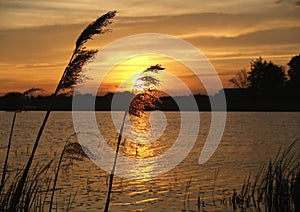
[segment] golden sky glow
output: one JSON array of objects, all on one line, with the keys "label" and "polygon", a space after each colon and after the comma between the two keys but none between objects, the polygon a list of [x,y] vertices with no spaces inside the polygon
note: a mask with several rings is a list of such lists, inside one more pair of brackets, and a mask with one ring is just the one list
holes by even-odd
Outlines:
[{"label": "golden sky glow", "polygon": [[[112,26],[113,31],[97,38],[89,45],[96,48],[101,48],[113,41],[122,37],[139,33],[163,33],[177,36],[190,42],[197,47],[208,57],[218,73],[225,87],[231,87],[228,81],[238,70],[249,67],[249,62],[259,56],[285,66],[291,57],[300,53],[300,1],[294,0],[279,1],[265,0],[247,0],[243,1],[231,0],[225,1],[213,0],[209,1],[199,0],[155,0],[151,1],[141,0],[124,1],[84,0],[43,0],[38,1],[28,0],[0,1],[0,95],[10,91],[24,91],[32,87],[41,87],[49,92],[53,91],[73,50],[75,41],[77,37],[86,25],[100,15],[110,10],[118,10],[119,12]],[[198,92],[199,85],[191,79],[188,69],[181,64],[160,58],[156,63],[162,64],[169,71],[179,72],[193,92]],[[106,91],[112,90],[126,75],[125,62],[117,73],[111,75],[111,79],[107,78],[104,85]],[[138,63],[129,70],[142,71],[150,64],[146,60],[141,59],[130,62]]]},{"label": "golden sky glow", "polygon": [[145,70],[152,65],[161,64],[165,69],[164,71],[160,71],[157,76],[161,82],[161,86],[157,89],[160,89],[168,93],[173,92],[177,92],[182,95],[186,95],[188,94],[184,89],[183,84],[178,84],[178,80],[175,80],[172,76],[177,77],[182,83],[186,84],[189,89],[194,93],[204,93],[206,92],[202,85],[201,81],[199,80],[189,68],[179,62],[174,60],[170,58],[157,55],[141,55],[124,61],[113,68],[106,76],[102,82],[99,89],[99,93],[104,93],[110,91],[116,91],[120,92],[125,91],[131,91],[135,84],[138,77],[140,77],[141,72]]}]

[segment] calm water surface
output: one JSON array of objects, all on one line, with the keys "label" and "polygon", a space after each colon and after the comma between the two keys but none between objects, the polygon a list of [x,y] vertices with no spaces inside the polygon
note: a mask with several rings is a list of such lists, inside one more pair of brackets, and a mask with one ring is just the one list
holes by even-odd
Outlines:
[{"label": "calm water surface", "polygon": [[[189,203],[189,209],[197,211],[197,198],[199,194],[206,204],[205,211],[226,211],[224,207],[219,204],[212,206],[212,195],[215,173],[219,172],[215,182],[215,197],[217,201],[232,192],[233,188],[239,188],[249,174],[255,175],[257,169],[266,161],[275,156],[280,146],[286,146],[294,140],[300,138],[300,113],[294,112],[227,112],[227,122],[223,137],[216,151],[207,163],[199,166],[198,159],[210,126],[210,113],[206,112],[200,113],[201,124],[199,134],[193,149],[189,154],[178,166],[166,173],[157,177],[141,179],[129,179],[116,177],[114,181],[110,211],[182,211],[184,207],[184,201],[186,185],[191,180]],[[72,206],[72,211],[100,211],[104,208],[107,190],[108,173],[97,166],[88,158],[81,161],[74,161],[73,165],[66,168],[60,175],[58,185],[57,199],[61,211],[70,193],[78,192]],[[34,139],[43,118],[44,112],[25,112],[17,114],[16,124],[14,133],[9,168],[11,173],[23,167],[31,150]],[[68,136],[74,133],[71,112],[53,112],[48,122],[35,158],[37,163],[41,164],[45,163],[60,153]],[[123,156],[140,159],[158,156],[171,147],[178,135],[180,127],[180,116],[178,112],[165,112],[166,124],[155,123],[152,127],[158,129],[162,129],[166,126],[165,130],[158,140],[147,145],[139,145],[129,140],[122,144],[120,151]],[[117,134],[108,112],[96,112],[99,128],[107,143],[115,148]],[[2,167],[13,113],[7,112],[0,112],[0,161]],[[136,132],[132,135],[141,140],[148,140],[140,133],[151,127],[150,123],[143,121],[135,125]],[[300,151],[300,140],[294,151]],[[122,117],[120,112],[120,122]],[[189,123],[192,127],[193,123]]]}]

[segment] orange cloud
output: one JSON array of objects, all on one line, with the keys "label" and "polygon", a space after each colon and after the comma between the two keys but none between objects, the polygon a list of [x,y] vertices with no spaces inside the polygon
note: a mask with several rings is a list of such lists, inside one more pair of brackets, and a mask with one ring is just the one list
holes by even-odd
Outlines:
[{"label": "orange cloud", "polygon": [[[227,78],[233,75],[237,70],[248,67],[251,59],[261,56],[283,65],[287,63],[290,57],[299,53],[300,42],[299,38],[300,26],[299,22],[300,14],[298,7],[267,7],[267,1],[256,0],[247,2],[230,0],[225,2],[217,1],[188,0],[184,1],[175,0],[171,2],[163,0],[158,3],[154,1],[145,1],[135,0],[128,3],[102,1],[101,8],[92,0],[88,2],[81,0],[76,0],[71,3],[58,1],[47,1],[39,2],[10,0],[12,1],[1,2],[0,23],[0,54],[1,58],[0,65],[0,77],[1,81],[0,88],[0,94],[12,90],[22,90],[32,87],[43,87],[48,90],[53,90],[72,52],[76,38],[89,21],[105,11],[112,9],[118,9],[119,13],[112,26],[113,31],[99,37],[88,45],[92,47],[100,48],[117,39],[130,35],[149,32],[162,33],[178,36],[190,42],[204,52],[212,62],[223,81],[225,86],[230,86],[227,82]],[[189,78],[187,74],[182,78]]]}]

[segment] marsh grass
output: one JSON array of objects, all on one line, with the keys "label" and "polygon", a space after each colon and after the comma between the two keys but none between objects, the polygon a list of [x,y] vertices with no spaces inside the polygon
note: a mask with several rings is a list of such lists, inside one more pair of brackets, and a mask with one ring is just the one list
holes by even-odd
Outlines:
[{"label": "marsh grass", "polygon": [[[10,152],[11,144],[14,130],[17,113],[21,112],[24,108],[22,108],[22,104],[23,105],[21,101],[18,101],[15,105],[13,118],[12,117],[12,122],[10,132],[7,148],[4,164],[1,178],[0,191],[0,195],[1,193],[3,188],[6,180],[6,176],[8,164],[8,160]],[[39,88],[32,88],[28,90],[21,94],[21,99],[25,99],[25,98],[29,99],[33,97],[35,96],[33,95],[39,95],[39,93],[44,91],[43,89]]]},{"label": "marsh grass", "polygon": [[[240,189],[234,189],[231,193],[223,188],[223,198],[220,200],[221,206],[227,207],[231,207],[233,211],[253,211],[276,212],[296,212],[300,211],[300,154],[293,149],[297,143],[297,140],[290,144],[286,149],[280,148],[274,159],[270,159],[269,161],[258,168],[256,175],[252,176],[248,176]],[[199,210],[201,201],[198,193],[198,212]],[[213,205],[216,207],[214,195],[212,192]],[[214,181],[215,182],[217,174],[215,174]]]},{"label": "marsh grass", "polygon": [[[124,114],[121,127],[118,136],[116,149],[115,154],[114,161],[110,175],[106,202],[105,205],[104,212],[108,212],[112,190],[113,181],[120,147],[121,141],[124,140],[123,144],[127,143],[126,142],[123,137],[123,132],[127,115],[129,114],[129,117],[133,116],[138,117],[143,117],[145,109],[155,109],[160,101],[160,98],[158,94],[157,89],[161,82],[157,75],[161,71],[165,69],[161,65],[157,64],[158,65],[153,65],[141,72],[134,85],[132,89],[132,93],[134,94],[134,97],[130,103],[128,110],[125,111]],[[137,155],[137,148],[136,150],[136,157]]]},{"label": "marsh grass", "polygon": [[[51,177],[47,174],[53,161],[53,159],[46,164],[41,166],[37,165],[31,170],[25,183],[24,188],[20,196],[20,200],[17,205],[16,211],[43,211],[47,205],[46,202],[47,197],[49,188],[51,183]],[[10,205],[13,200],[13,195],[16,190],[18,181],[20,178],[22,169],[14,174],[11,173],[7,174],[8,178],[5,183],[3,187],[2,192],[0,196],[0,211],[9,211]]]},{"label": "marsh grass", "polygon": [[298,141],[294,141],[285,149],[280,148],[275,158],[269,161],[267,166],[265,165],[258,169],[257,175],[253,179],[249,176],[239,193],[237,193],[232,198],[234,209],[239,208],[245,209],[254,208],[260,211],[264,209],[263,211],[299,211],[299,208],[296,209],[299,199],[299,194],[300,190],[299,186],[300,174],[299,176],[300,168],[299,153],[293,151],[295,145]]},{"label": "marsh grass", "polygon": [[[25,182],[23,191],[20,195],[20,200],[17,206],[15,211],[45,211],[49,209],[50,212],[54,208],[58,209],[57,200],[54,206],[54,195],[56,191],[56,187],[61,167],[67,163],[73,163],[74,159],[75,161],[82,160],[87,157],[81,145],[72,139],[77,134],[72,134],[66,139],[65,145],[58,158],[58,164],[53,166],[55,157],[48,162],[47,164],[43,165],[36,164],[34,168],[29,172],[28,177]],[[8,176],[4,182],[2,191],[0,195],[0,211],[11,211],[10,208],[11,203],[13,200],[13,196],[16,191],[17,185],[20,179],[23,169],[19,170],[14,174],[6,170],[6,175]],[[68,197],[63,201],[63,210],[69,211],[76,196],[77,192],[73,193],[75,194],[70,193]],[[53,175],[50,171],[52,167],[55,171]]]},{"label": "marsh grass", "polygon": [[[72,141],[72,137],[73,139],[75,135],[76,137],[76,132],[68,137],[66,141],[63,149],[61,153],[59,158],[57,167],[56,169],[52,187],[51,197],[49,207],[49,212],[51,212],[53,207],[54,196],[58,178],[61,166],[64,158],[68,158],[72,160],[82,160],[82,158],[86,158],[88,157],[85,153],[81,146],[81,145],[76,142]],[[72,201],[71,200],[71,195],[68,202],[68,207],[66,208],[70,207],[76,195],[76,192]]]},{"label": "marsh grass", "polygon": [[[40,182],[44,173],[46,173],[53,160],[50,161],[48,165],[44,166],[41,170],[32,172],[31,168],[37,148],[49,117],[56,96],[60,93],[65,92],[70,93],[73,91],[73,87],[78,83],[82,81],[81,74],[85,65],[92,60],[94,56],[99,50],[93,49],[88,50],[84,45],[96,35],[103,34],[109,30],[107,27],[112,23],[112,19],[116,16],[116,11],[110,11],[98,18],[84,29],[76,41],[76,45],[70,60],[63,73],[50,102],[49,102],[47,110],[42,123],[38,132],[30,155],[25,166],[13,179],[10,185],[6,190],[5,185],[8,181],[7,174],[8,161],[13,131],[17,113],[20,109],[17,107],[14,114],[7,149],[1,180],[0,188],[1,202],[1,209],[11,211],[16,211],[21,210],[28,211],[32,206],[32,201],[36,201],[41,187]],[[70,148],[69,146],[65,146],[64,150],[61,154],[61,156],[54,179],[51,200],[51,206],[49,210],[51,211],[52,207],[54,191],[62,159],[64,155]],[[23,96],[29,96],[41,89],[33,88],[24,93]],[[79,147],[73,144],[73,150]]]},{"label": "marsh grass", "polygon": [[8,160],[11,148],[11,145],[12,137],[14,129],[15,123],[17,112],[18,111],[15,111],[13,116],[10,132],[7,148],[5,159],[2,172],[0,188],[0,196],[1,194],[3,189],[6,181],[7,180],[6,177],[8,165]]},{"label": "marsh grass", "polygon": [[192,175],[187,182],[185,188],[185,190],[183,198],[183,202],[184,210],[182,211],[189,211],[190,195],[191,192],[190,191],[192,179]]},{"label": "marsh grass", "polygon": [[[298,139],[289,145],[288,147],[279,149],[275,157],[259,167],[255,175],[249,175],[245,180],[241,187],[233,190],[222,188],[222,194],[219,192],[218,198],[215,198],[215,188],[219,187],[216,181],[219,173],[219,169],[216,170],[212,179],[213,180],[212,191],[205,191],[200,188],[198,190],[197,196],[194,203],[197,207],[197,211],[211,211],[220,210],[233,211],[284,212],[296,212],[300,211],[300,154],[296,150],[295,145],[298,144]],[[189,211],[188,202],[190,193],[190,189],[197,190],[197,189],[193,189],[188,181],[185,188],[183,206],[182,211]],[[206,194],[206,200],[203,198]]]},{"label": "marsh grass", "polygon": [[56,88],[51,100],[48,105],[47,111],[45,115],[42,123],[36,137],[31,153],[23,170],[19,180],[12,196],[10,211],[16,211],[29,173],[37,149],[39,145],[40,141],[42,135],[51,112],[55,99],[60,92],[72,92],[73,88],[76,84],[82,80],[81,75],[84,66],[93,59],[98,50],[93,49],[87,50],[85,44],[90,40],[96,35],[102,34],[108,31],[107,26],[111,24],[112,20],[116,16],[116,11],[110,11],[103,15],[98,18],[84,29],[78,38],[76,42],[75,48],[71,57]]}]

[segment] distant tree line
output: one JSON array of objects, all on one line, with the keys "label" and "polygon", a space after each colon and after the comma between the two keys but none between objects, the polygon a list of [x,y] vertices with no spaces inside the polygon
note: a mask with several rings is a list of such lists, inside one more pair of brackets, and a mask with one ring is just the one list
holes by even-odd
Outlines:
[{"label": "distant tree line", "polygon": [[[250,63],[250,70],[244,70],[238,71],[234,77],[230,81],[237,89],[224,89],[226,97],[227,105],[227,110],[242,111],[250,110],[253,111],[257,110],[278,111],[300,111],[300,55],[292,57],[288,64],[287,70],[282,66],[275,64],[271,61],[266,61],[260,57]],[[0,110],[20,111],[23,110],[47,110],[47,106],[51,100],[51,96],[45,94],[45,90],[38,88],[31,88],[23,93],[17,92],[11,92],[6,94],[0,98]],[[158,109],[165,110],[179,110],[176,100],[189,102],[189,98],[194,98],[198,105],[199,110],[205,111],[210,110],[210,101],[209,96],[199,94],[194,96],[162,97],[162,103]],[[114,96],[119,94],[119,99],[125,99],[132,98],[132,94],[128,92],[122,93],[108,93],[103,96],[98,96],[94,99],[90,94],[81,95],[84,103],[95,99],[95,110],[111,110],[111,103]],[[56,98],[52,106],[52,110],[72,110],[72,97],[71,93],[61,93]],[[126,108],[114,108],[118,110],[123,110]],[[86,109],[83,103],[82,110]],[[218,98],[218,95],[210,98]]]},{"label": "distant tree line", "polygon": [[251,93],[253,95],[257,97],[269,98],[282,97],[300,97],[300,53],[299,55],[292,57],[288,63],[288,69],[289,70],[285,71],[284,67],[276,64],[271,61],[267,61],[260,57],[257,59],[250,62],[250,70],[248,71],[244,70],[238,71],[234,77],[229,80],[236,88],[241,88],[248,89]]}]

